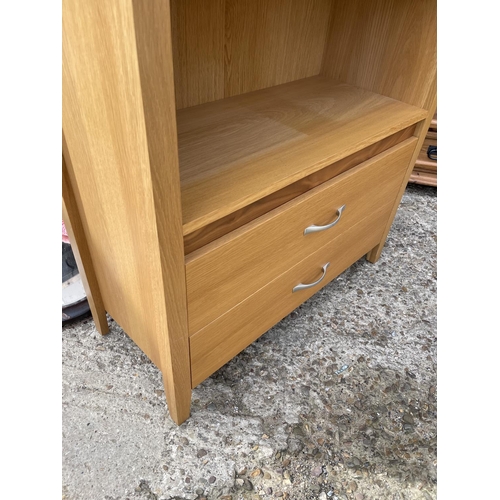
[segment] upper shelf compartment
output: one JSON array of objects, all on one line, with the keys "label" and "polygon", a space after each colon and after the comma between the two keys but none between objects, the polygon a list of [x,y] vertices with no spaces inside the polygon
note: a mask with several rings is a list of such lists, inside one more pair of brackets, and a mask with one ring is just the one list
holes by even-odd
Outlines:
[{"label": "upper shelf compartment", "polygon": [[177,116],[184,236],[189,234],[337,161],[412,125],[426,117],[426,111],[384,96],[345,84],[335,82],[327,77],[316,76],[188,108],[177,110]]}]

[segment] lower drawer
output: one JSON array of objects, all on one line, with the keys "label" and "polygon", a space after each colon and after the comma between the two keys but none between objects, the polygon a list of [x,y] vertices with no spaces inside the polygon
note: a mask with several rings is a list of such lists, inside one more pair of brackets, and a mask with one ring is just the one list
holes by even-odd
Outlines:
[{"label": "lower drawer", "polygon": [[[192,379],[192,385],[195,387],[254,341],[316,292],[368,252],[379,243],[386,223],[394,203],[388,203],[349,228],[344,233],[301,261],[293,267],[257,291],[190,337],[190,348]],[[323,278],[316,286],[294,292],[293,288],[300,283],[311,283],[317,281],[323,274],[323,267],[329,263]]]}]

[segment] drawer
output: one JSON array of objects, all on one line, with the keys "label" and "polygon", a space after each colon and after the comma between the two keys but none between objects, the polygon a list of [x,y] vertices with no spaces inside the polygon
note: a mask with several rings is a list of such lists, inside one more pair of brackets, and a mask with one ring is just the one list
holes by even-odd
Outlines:
[{"label": "drawer", "polygon": [[[240,352],[311,296],[377,245],[391,212],[392,203],[387,203],[382,207],[371,213],[357,224],[347,229],[344,233],[301,261],[198,332],[190,337],[190,351],[193,388]],[[323,273],[322,267],[329,262],[323,280],[314,287],[292,292],[293,288],[300,283],[310,283],[319,279]]]},{"label": "drawer", "polygon": [[[186,273],[189,331],[193,334],[306,257],[388,202],[393,202],[403,179],[416,143],[416,138],[411,138],[300,196],[250,223],[186,256]],[[326,226],[334,221],[338,222],[325,230],[304,234],[306,228],[313,225]]]}]

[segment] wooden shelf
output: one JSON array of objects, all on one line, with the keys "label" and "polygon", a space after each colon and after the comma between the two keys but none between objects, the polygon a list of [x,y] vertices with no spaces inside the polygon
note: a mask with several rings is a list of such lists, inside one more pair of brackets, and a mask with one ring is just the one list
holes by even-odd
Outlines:
[{"label": "wooden shelf", "polygon": [[177,115],[183,222],[183,234],[187,235],[326,166],[376,142],[425,118],[426,111],[374,93],[320,76],[317,76],[177,111]]}]

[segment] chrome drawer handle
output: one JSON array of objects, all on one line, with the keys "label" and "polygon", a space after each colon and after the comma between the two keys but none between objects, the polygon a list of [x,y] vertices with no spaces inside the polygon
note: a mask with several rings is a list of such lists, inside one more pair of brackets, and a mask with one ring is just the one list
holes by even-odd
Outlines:
[{"label": "chrome drawer handle", "polygon": [[297,285],[293,288],[292,292],[294,292],[306,289],[311,288],[317,285],[323,280],[326,275],[327,269],[329,267],[330,263],[328,262],[322,267],[323,273],[321,277],[316,281],[312,283],[308,284],[303,284],[301,283]]},{"label": "chrome drawer handle", "polygon": [[344,203],[337,211],[337,217],[334,221],[329,224],[322,226],[312,225],[308,227],[304,230],[304,235],[311,233],[327,230],[337,224],[340,220],[342,213],[345,208],[346,205]]}]

